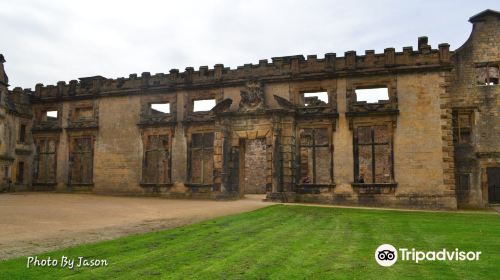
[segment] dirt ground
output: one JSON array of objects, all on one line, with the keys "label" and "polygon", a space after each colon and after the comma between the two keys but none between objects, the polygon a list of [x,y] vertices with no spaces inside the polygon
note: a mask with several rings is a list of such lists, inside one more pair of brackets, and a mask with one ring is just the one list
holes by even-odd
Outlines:
[{"label": "dirt ground", "polygon": [[192,223],[211,218],[254,210],[271,205],[261,200],[265,197],[261,195],[251,195],[237,201],[180,200],[146,197],[118,197],[87,194],[27,193],[12,193],[10,194],[0,194],[0,260],[25,255],[32,255],[47,251],[79,244],[111,239],[122,236],[162,229],[166,229]]}]

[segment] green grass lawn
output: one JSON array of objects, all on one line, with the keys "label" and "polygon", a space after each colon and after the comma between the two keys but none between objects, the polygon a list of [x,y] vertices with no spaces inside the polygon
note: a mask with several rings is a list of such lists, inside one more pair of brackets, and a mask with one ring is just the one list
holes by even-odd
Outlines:
[{"label": "green grass lawn", "polygon": [[[26,268],[27,257],[23,257],[0,262],[0,279],[47,279],[52,278],[89,279],[121,278],[126,279],[163,278],[182,279],[351,279],[355,278],[370,279],[434,278],[439,279],[500,279],[500,215],[485,213],[413,212],[278,205],[246,213],[220,218],[180,228],[121,238],[115,240],[79,246],[37,256],[41,258],[48,257],[59,259],[63,255],[73,259],[79,257],[107,259],[109,263],[108,267],[88,268]],[[397,247],[414,248],[425,251],[458,248],[462,250],[482,251],[481,260],[470,262],[446,262],[442,261],[414,263],[398,261],[393,267],[381,267],[374,260],[374,250],[382,243],[388,243]]]}]

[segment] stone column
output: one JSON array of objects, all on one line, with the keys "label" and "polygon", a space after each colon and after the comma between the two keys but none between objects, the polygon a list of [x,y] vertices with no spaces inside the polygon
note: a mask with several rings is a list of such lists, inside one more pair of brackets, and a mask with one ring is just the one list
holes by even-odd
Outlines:
[{"label": "stone column", "polygon": [[184,120],[184,103],[185,101],[184,96],[185,92],[178,92],[177,94],[176,103],[177,107],[176,114],[177,125],[175,130],[175,134],[172,140],[172,161],[174,164],[172,167],[172,182],[176,185],[183,185],[187,180],[187,144],[185,132],[185,128],[182,121]]},{"label": "stone column", "polygon": [[282,158],[281,135],[281,117],[274,115],[272,118],[272,130],[273,148],[272,146],[273,151],[272,164],[273,168],[272,177],[272,192],[274,193],[279,192],[283,192],[283,185],[282,162]]}]

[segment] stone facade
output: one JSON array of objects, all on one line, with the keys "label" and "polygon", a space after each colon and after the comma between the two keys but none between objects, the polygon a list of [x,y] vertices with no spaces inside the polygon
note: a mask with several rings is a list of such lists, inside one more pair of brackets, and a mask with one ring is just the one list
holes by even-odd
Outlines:
[{"label": "stone facade", "polygon": [[30,90],[23,91],[21,88],[16,88],[12,91],[8,91],[8,78],[3,67],[4,57],[0,54],[0,156],[0,191],[26,190],[30,188],[31,184],[31,165],[33,158],[34,147],[31,135],[32,117],[30,102]]},{"label": "stone facade", "polygon": [[[248,193],[267,193],[268,200],[416,208],[484,207],[497,201],[491,187],[500,165],[500,130],[498,73],[500,29],[498,12],[488,10],[471,18],[474,28],[468,41],[453,53],[445,43],[433,50],[425,37],[419,37],[417,50],[406,46],[401,53],[387,47],[380,55],[369,49],[362,56],[351,50],[342,57],[330,52],[322,59],[314,55],[278,57],[230,69],[218,63],[213,69],[203,66],[196,71],[190,66],[183,72],[173,68],[168,74],[132,74],[127,78],[109,79],[99,76],[59,83],[55,86],[36,85],[35,91],[16,89],[8,94],[6,81],[2,83],[1,128],[4,132],[0,144],[0,165],[8,166],[9,178],[18,172],[10,169],[23,160],[26,180],[21,186],[32,190],[81,191],[107,194],[150,195],[192,198],[237,199]],[[384,89],[388,98],[377,101],[360,101],[361,90]],[[19,133],[21,122],[27,132],[25,144],[16,143],[10,138]],[[196,107],[205,102],[216,104],[205,109]],[[19,108],[29,108],[28,112],[7,106],[14,103]]]},{"label": "stone facade", "polygon": [[[447,93],[449,100],[449,108],[453,111],[455,134],[454,140],[455,172],[457,176],[457,193],[458,203],[463,206],[474,207],[484,207],[490,202],[500,202],[500,182],[493,182],[488,179],[488,172],[500,173],[500,103],[500,88],[498,84],[500,60],[500,32],[499,13],[492,11],[486,11],[470,18],[470,22],[473,23],[473,29],[469,38],[461,47],[457,49],[452,57],[452,62],[455,67],[445,77],[447,81]],[[465,122],[470,129],[463,130],[462,126]],[[492,184],[497,187],[496,195],[494,190]]]}]

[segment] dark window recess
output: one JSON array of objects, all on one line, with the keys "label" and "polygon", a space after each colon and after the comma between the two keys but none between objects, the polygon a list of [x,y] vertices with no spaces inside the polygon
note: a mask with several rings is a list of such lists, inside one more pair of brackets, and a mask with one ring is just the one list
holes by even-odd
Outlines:
[{"label": "dark window recess", "polygon": [[391,142],[391,135],[388,126],[384,125],[378,126],[361,126],[356,128],[356,132],[354,136],[355,178],[356,183],[393,183],[393,162]]},{"label": "dark window recess", "polygon": [[70,159],[70,184],[91,184],[93,181],[93,164],[92,137],[87,137],[73,138],[71,142]]},{"label": "dark window recess", "polygon": [[9,178],[9,168],[10,167],[6,166],[4,168],[4,178]]},{"label": "dark window recess", "polygon": [[56,183],[56,146],[57,144],[55,139],[42,138],[36,141],[36,152],[34,160],[34,179],[36,183]]},{"label": "dark window recess", "polygon": [[213,156],[214,150],[213,152],[214,133],[196,133],[192,135],[191,139],[190,156],[190,182],[194,184],[213,184],[213,164],[214,166]]},{"label": "dark window recess", "polygon": [[497,204],[500,203],[500,167],[488,167],[486,170],[488,189],[488,195],[489,203],[493,203]]},{"label": "dark window recess", "polygon": [[453,116],[453,140],[455,144],[470,144],[472,141],[472,113],[468,112],[464,113],[460,112],[455,112]]},{"label": "dark window recess", "polygon": [[143,166],[143,183],[152,184],[163,184],[170,183],[170,172],[170,154],[169,135],[149,135],[145,147],[144,161]]},{"label": "dark window recess", "polygon": [[300,150],[299,155],[300,165],[300,184],[331,184],[332,179],[331,152],[329,141],[328,129],[324,128],[308,128],[300,130],[300,140],[299,144]]},{"label": "dark window recess", "polygon": [[476,69],[476,80],[478,85],[497,85],[499,81],[499,74],[500,76],[499,66],[496,64],[486,64],[486,66],[478,67]]},{"label": "dark window recess", "polygon": [[470,188],[470,174],[466,173],[460,173],[462,174],[457,174],[457,191],[462,192],[468,192]]},{"label": "dark window recess", "polygon": [[22,124],[20,125],[19,138],[19,142],[24,143],[25,143],[26,135],[26,125]]},{"label": "dark window recess", "polygon": [[18,163],[17,173],[16,182],[19,183],[24,183],[24,173],[25,169],[24,162],[20,161]]}]

